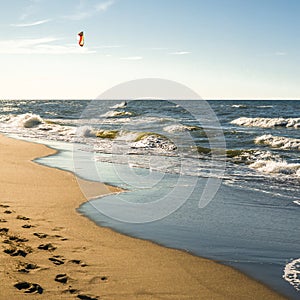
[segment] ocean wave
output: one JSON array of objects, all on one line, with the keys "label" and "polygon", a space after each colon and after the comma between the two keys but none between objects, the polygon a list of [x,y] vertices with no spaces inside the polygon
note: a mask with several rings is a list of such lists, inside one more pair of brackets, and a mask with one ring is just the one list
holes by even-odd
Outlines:
[{"label": "ocean wave", "polygon": [[27,113],[25,114],[19,115],[15,117],[10,119],[9,122],[11,126],[15,126],[19,127],[30,128],[35,127],[40,124],[45,123],[43,119],[38,115],[29,113]]},{"label": "ocean wave", "polygon": [[18,107],[9,106],[5,106],[7,107],[3,107],[2,110],[1,108],[2,112],[9,112],[7,113],[11,112],[18,111]]},{"label": "ocean wave", "polygon": [[280,156],[269,151],[265,151],[256,149],[228,149],[227,148],[226,153],[227,158],[231,160],[231,162],[238,163],[243,163],[247,165],[249,165],[257,161],[262,160],[279,160]]},{"label": "ocean wave", "polygon": [[279,174],[283,175],[287,175],[291,176],[300,177],[300,164],[296,163],[289,163],[284,160],[277,161],[275,160],[259,160],[249,165],[249,167],[263,173],[273,175]]},{"label": "ocean wave", "polygon": [[[95,128],[92,126],[79,123],[82,126],[73,126],[76,124],[69,125],[70,121],[62,122],[59,120],[47,120],[42,118],[38,115],[26,113],[28,114],[18,115],[17,116],[11,115],[1,116],[0,121],[0,130],[9,133],[16,133],[23,136],[34,138],[44,138],[50,140],[78,143],[85,143],[96,146],[97,150],[101,149],[105,152],[110,151],[113,145],[126,146],[125,148],[132,149],[139,149],[139,153],[143,154],[143,150],[152,150],[157,153],[163,153],[175,151],[176,147],[166,136],[153,132],[122,130],[114,130]],[[119,148],[116,146],[115,150]]]},{"label": "ocean wave", "polygon": [[296,200],[294,201],[292,202],[300,206],[300,200]]},{"label": "ocean wave", "polygon": [[[34,137],[43,137],[47,139],[51,137],[52,138],[55,136],[70,136],[75,135],[76,131],[76,127],[64,126],[51,120],[47,120],[36,114],[26,113],[27,114],[16,115],[18,116],[12,115],[2,116],[0,119],[0,127],[1,131],[8,133],[26,134],[26,136]],[[30,129],[30,131],[27,130]]]},{"label": "ocean wave", "polygon": [[249,106],[242,104],[235,104],[230,107],[234,108],[246,108]]},{"label": "ocean wave", "polygon": [[96,135],[97,133],[93,130],[94,129],[88,126],[81,126],[83,127],[78,127],[76,131],[76,135],[78,136],[85,137],[96,137]]},{"label": "ocean wave", "polygon": [[258,105],[260,106],[256,106],[256,108],[273,108],[273,105]]},{"label": "ocean wave", "polygon": [[134,116],[134,113],[133,112],[125,111],[109,111],[104,114],[100,116],[103,117],[112,118],[121,117],[130,116]]},{"label": "ocean wave", "polygon": [[289,138],[285,137],[275,136],[269,134],[267,135],[263,135],[259,137],[256,138],[254,142],[257,144],[261,144],[273,147],[273,148],[277,148],[287,150],[300,150],[300,139]]},{"label": "ocean wave", "polygon": [[179,124],[173,124],[175,125],[170,125],[163,128],[164,131],[171,133],[180,132],[193,131],[200,130],[201,128],[197,126],[190,126]]},{"label": "ocean wave", "polygon": [[127,106],[127,102],[125,101],[122,102],[117,104],[114,104],[116,105],[109,107],[114,109],[117,108],[123,108]]},{"label": "ocean wave", "polygon": [[[97,152],[108,153],[114,152],[114,154],[118,154],[122,155],[126,153],[142,155],[151,152],[151,154],[168,155],[172,156],[177,148],[173,142],[163,135],[158,134],[153,132],[146,132],[124,131],[123,130],[117,131],[96,131],[96,137],[100,138],[95,141],[94,146]],[[112,147],[115,145],[117,147]]]},{"label": "ocean wave", "polygon": [[172,142],[166,137],[165,136],[152,133],[142,133],[136,138],[134,143],[132,143],[131,148],[135,148],[142,149],[140,148],[151,150],[149,149],[154,149],[158,150],[171,152],[176,150],[177,149],[176,145]]},{"label": "ocean wave", "polygon": [[198,146],[196,147],[199,154],[206,155],[211,155],[213,151],[214,155],[219,155],[219,157],[224,157],[229,161],[233,163],[249,165],[261,160],[265,161],[268,160],[281,160],[280,156],[269,151],[265,151],[256,149],[225,149],[227,150],[221,149],[211,149],[206,147]]},{"label": "ocean wave", "polygon": [[246,165],[247,167],[260,173],[273,176],[284,175],[288,176],[290,178],[294,178],[298,180],[300,177],[300,163],[292,163],[288,162],[282,158],[279,154],[274,153],[270,151],[266,151],[254,149],[246,149],[244,150],[226,150],[226,156],[229,161],[233,163],[242,164]]},{"label": "ocean wave", "polygon": [[284,271],[283,278],[288,282],[298,291],[300,291],[300,258],[299,258],[292,261],[285,266]]},{"label": "ocean wave", "polygon": [[240,125],[238,126],[257,127],[266,128],[279,127],[283,127],[290,128],[288,127],[300,128],[300,118],[258,118],[260,117],[255,118],[241,117],[239,118],[234,120],[230,122],[231,124]]},{"label": "ocean wave", "polygon": [[104,139],[112,139],[116,138],[119,133],[119,131],[117,130],[97,130],[95,133],[95,137],[101,138]]}]

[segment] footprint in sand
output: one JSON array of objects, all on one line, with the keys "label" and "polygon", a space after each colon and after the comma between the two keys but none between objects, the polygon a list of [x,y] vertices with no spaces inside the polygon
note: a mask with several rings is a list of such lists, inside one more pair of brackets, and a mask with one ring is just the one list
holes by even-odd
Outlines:
[{"label": "footprint in sand", "polygon": [[87,295],[81,294],[82,295],[77,295],[77,298],[84,300],[97,300],[100,298],[96,297],[95,297]]},{"label": "footprint in sand", "polygon": [[65,273],[63,274],[57,274],[55,278],[55,281],[62,283],[67,283],[67,282],[69,278]]},{"label": "footprint in sand", "polygon": [[65,258],[61,257],[63,256],[57,255],[55,256],[49,258],[49,259],[53,264],[57,265],[61,265],[65,263],[64,260],[65,262]]},{"label": "footprint in sand", "polygon": [[88,265],[86,263],[82,261],[77,259],[72,259],[74,260],[71,260],[68,262],[79,265],[82,267],[86,267]]},{"label": "footprint in sand", "polygon": [[25,238],[21,238],[15,235],[8,235],[9,229],[7,228],[0,228],[0,235],[4,235],[5,239],[3,242],[4,243],[9,245],[9,248],[3,249],[4,253],[8,254],[11,256],[21,256],[26,257],[27,254],[32,252],[32,248],[28,246],[23,244],[29,240]]},{"label": "footprint in sand", "polygon": [[7,234],[9,230],[9,228],[0,228],[0,234]]},{"label": "footprint in sand", "polygon": [[39,284],[27,282],[23,281],[25,282],[18,282],[13,286],[19,290],[23,290],[24,293],[37,293],[41,294],[43,293],[43,289]]},{"label": "footprint in sand", "polygon": [[5,208],[9,208],[11,206],[8,205],[0,204],[0,207]]},{"label": "footprint in sand", "polygon": [[11,247],[4,250],[4,253],[9,254],[11,256],[19,256],[26,257],[28,253],[32,252],[31,251],[20,248],[15,246],[11,246]]},{"label": "footprint in sand", "polygon": [[20,220],[30,220],[30,218],[24,216],[18,215],[16,218]]},{"label": "footprint in sand", "polygon": [[18,243],[22,243],[30,241],[26,238],[21,238],[15,235],[11,235],[10,237],[8,234],[8,239],[9,241],[13,241]]},{"label": "footprint in sand", "polygon": [[4,213],[7,214],[12,214],[14,212],[10,210],[5,210]]},{"label": "footprint in sand", "polygon": [[22,225],[22,228],[26,228],[27,229],[33,227],[33,226],[29,224],[26,224]]},{"label": "footprint in sand", "polygon": [[0,223],[4,223],[8,221],[4,219],[0,219]]},{"label": "footprint in sand", "polygon": [[49,235],[44,233],[33,233],[33,235],[34,235],[41,239],[47,238]]},{"label": "footprint in sand", "polygon": [[67,238],[66,238],[60,235],[55,235],[52,237],[58,238],[62,241],[65,241],[69,239]]},{"label": "footprint in sand", "polygon": [[67,289],[63,292],[66,293],[74,294],[79,292],[80,291],[74,288],[71,287],[73,286],[69,286],[68,289]]},{"label": "footprint in sand", "polygon": [[42,244],[38,246],[38,249],[45,250],[53,251],[57,248],[50,243],[46,243],[48,244]]},{"label": "footprint in sand", "polygon": [[24,273],[28,273],[32,270],[38,269],[39,268],[36,264],[23,262],[19,262],[18,267],[17,265],[18,272]]}]

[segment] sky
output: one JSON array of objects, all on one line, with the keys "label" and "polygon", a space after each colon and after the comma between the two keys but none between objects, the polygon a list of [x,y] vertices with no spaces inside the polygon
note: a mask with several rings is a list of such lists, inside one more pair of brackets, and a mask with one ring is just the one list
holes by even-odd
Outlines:
[{"label": "sky", "polygon": [[[107,0],[13,0],[1,2],[2,8],[0,23],[1,32],[0,45],[1,80],[0,99],[94,99],[108,89],[126,81],[145,78],[160,78],[176,81],[192,89],[204,99],[300,99],[300,0]],[[85,32],[85,47],[78,47],[77,34],[81,31]]]}]

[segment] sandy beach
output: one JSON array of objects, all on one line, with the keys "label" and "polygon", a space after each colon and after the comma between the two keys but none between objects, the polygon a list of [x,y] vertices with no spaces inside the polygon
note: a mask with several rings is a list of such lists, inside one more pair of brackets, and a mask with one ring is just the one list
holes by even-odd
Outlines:
[{"label": "sandy beach", "polygon": [[[200,258],[181,251],[165,248],[150,242],[125,236],[106,228],[101,228],[76,212],[76,208],[82,203],[86,201],[73,174],[63,171],[42,166],[31,161],[35,158],[53,154],[55,151],[42,145],[16,140],[0,136],[0,155],[1,159],[0,176],[0,269],[1,278],[0,299],[152,299],[285,299],[258,282],[233,269],[209,260]],[[93,192],[90,197],[111,192],[119,192],[117,188],[109,187],[99,183],[85,183],[94,186]]]}]

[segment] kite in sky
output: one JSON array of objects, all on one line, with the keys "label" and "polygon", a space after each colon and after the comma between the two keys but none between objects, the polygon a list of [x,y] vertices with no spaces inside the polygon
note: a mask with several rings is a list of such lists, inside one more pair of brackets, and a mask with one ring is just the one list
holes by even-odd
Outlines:
[{"label": "kite in sky", "polygon": [[78,44],[79,42],[79,46],[83,47],[84,45],[84,34],[82,30],[79,34],[78,32],[79,40]]}]

